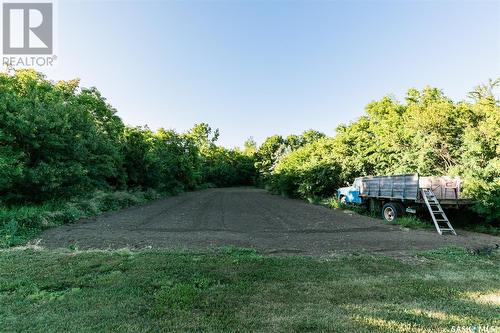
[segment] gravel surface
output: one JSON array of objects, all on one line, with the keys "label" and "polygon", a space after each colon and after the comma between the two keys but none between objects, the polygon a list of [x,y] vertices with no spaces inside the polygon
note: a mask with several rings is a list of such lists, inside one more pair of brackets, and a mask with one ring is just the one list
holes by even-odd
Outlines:
[{"label": "gravel surface", "polygon": [[500,237],[457,230],[458,236],[440,236],[433,230],[410,230],[396,226],[386,225],[380,220],[341,210],[334,210],[300,201],[270,194],[263,190],[251,188],[224,188],[190,192],[160,200],[144,205],[106,214],[90,220],[82,220],[77,223],[47,230],[41,236],[40,245],[47,248],[75,246],[80,249],[155,248],[196,249],[229,245],[253,248],[267,254],[290,255],[316,255],[369,253],[373,254],[380,253],[393,256],[408,255],[418,250],[427,250],[451,245],[476,248],[500,244]]}]

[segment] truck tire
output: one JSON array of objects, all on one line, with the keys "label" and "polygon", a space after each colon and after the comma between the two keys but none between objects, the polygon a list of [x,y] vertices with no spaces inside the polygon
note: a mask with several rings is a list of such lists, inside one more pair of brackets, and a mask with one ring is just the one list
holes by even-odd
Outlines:
[{"label": "truck tire", "polygon": [[384,220],[388,222],[392,222],[403,215],[403,209],[404,211],[402,204],[390,202],[385,204],[384,205],[382,209],[382,217]]}]

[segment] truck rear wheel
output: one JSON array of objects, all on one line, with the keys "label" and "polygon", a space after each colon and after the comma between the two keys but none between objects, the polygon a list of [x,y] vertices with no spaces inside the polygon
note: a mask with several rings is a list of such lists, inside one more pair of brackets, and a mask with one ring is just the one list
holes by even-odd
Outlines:
[{"label": "truck rear wheel", "polygon": [[392,222],[403,215],[403,209],[404,211],[402,204],[390,202],[385,204],[384,205],[382,209],[382,218],[388,222]]}]

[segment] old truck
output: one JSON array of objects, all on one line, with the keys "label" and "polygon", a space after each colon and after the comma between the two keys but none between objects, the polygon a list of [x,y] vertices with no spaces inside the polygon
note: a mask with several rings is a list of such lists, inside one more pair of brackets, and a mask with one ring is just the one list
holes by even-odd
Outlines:
[{"label": "old truck", "polygon": [[339,188],[337,192],[337,199],[345,204],[366,205],[371,211],[380,213],[384,220],[391,222],[407,213],[416,213],[417,209],[423,207],[429,212],[437,231],[441,236],[444,232],[457,235],[442,207],[451,208],[456,208],[472,203],[469,199],[461,198],[461,181],[459,177],[442,176],[422,177],[417,174],[403,174],[401,175],[379,176],[369,176],[356,178],[351,186]]}]

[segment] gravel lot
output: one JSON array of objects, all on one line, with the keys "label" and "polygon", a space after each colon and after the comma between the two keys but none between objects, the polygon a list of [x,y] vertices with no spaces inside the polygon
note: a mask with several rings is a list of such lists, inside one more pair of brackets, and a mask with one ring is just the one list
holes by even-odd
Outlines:
[{"label": "gravel lot", "polygon": [[251,188],[224,188],[190,192],[157,201],[141,206],[103,215],[97,218],[48,230],[41,235],[40,245],[49,248],[76,246],[80,249],[155,248],[196,249],[231,245],[254,248],[264,253],[283,255],[295,254],[302,255],[323,255],[349,253],[380,253],[393,256],[408,255],[417,250],[426,250],[452,245],[475,248],[500,244],[500,237],[474,233],[458,230],[458,236],[440,236],[433,230],[410,230],[383,224],[382,220],[359,215],[348,211],[334,210],[300,201],[270,194],[263,190]]}]

